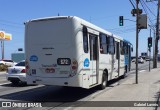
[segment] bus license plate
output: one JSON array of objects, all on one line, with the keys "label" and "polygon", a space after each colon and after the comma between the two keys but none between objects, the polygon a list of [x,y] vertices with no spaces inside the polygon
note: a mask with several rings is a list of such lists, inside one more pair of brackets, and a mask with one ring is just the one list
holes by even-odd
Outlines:
[{"label": "bus license plate", "polygon": [[53,68],[48,68],[44,71],[47,73],[55,73],[55,69]]}]

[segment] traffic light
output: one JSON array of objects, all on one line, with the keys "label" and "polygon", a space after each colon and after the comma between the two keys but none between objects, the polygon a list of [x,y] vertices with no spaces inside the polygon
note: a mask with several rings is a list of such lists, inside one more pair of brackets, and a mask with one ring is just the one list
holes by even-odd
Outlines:
[{"label": "traffic light", "polygon": [[119,16],[119,26],[123,26],[123,16]]},{"label": "traffic light", "polygon": [[151,48],[152,46],[152,37],[148,37],[148,48]]}]

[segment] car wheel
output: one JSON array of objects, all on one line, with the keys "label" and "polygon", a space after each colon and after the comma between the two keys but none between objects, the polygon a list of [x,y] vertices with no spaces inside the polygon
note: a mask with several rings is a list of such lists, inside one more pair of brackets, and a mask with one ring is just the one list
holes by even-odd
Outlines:
[{"label": "car wheel", "polygon": [[18,85],[19,81],[11,81],[13,85]]}]

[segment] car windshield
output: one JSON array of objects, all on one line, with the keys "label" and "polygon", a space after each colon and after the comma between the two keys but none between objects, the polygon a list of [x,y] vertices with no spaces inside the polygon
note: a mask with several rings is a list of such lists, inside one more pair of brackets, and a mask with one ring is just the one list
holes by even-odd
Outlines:
[{"label": "car windshield", "polygon": [[25,62],[19,62],[19,63],[14,66],[25,66]]}]

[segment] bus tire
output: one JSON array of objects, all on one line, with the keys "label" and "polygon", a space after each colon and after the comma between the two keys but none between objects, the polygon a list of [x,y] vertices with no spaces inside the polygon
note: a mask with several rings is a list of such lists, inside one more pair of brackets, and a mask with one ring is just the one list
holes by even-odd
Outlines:
[{"label": "bus tire", "polygon": [[129,72],[128,71],[128,68],[126,64],[125,69],[125,73]]},{"label": "bus tire", "polygon": [[127,71],[128,73],[127,68],[127,64],[125,67],[124,75],[123,73],[122,78],[125,78],[126,76]]},{"label": "bus tire", "polygon": [[106,88],[108,80],[107,75],[106,73],[103,73],[101,85],[100,83],[100,89],[102,90]]}]

